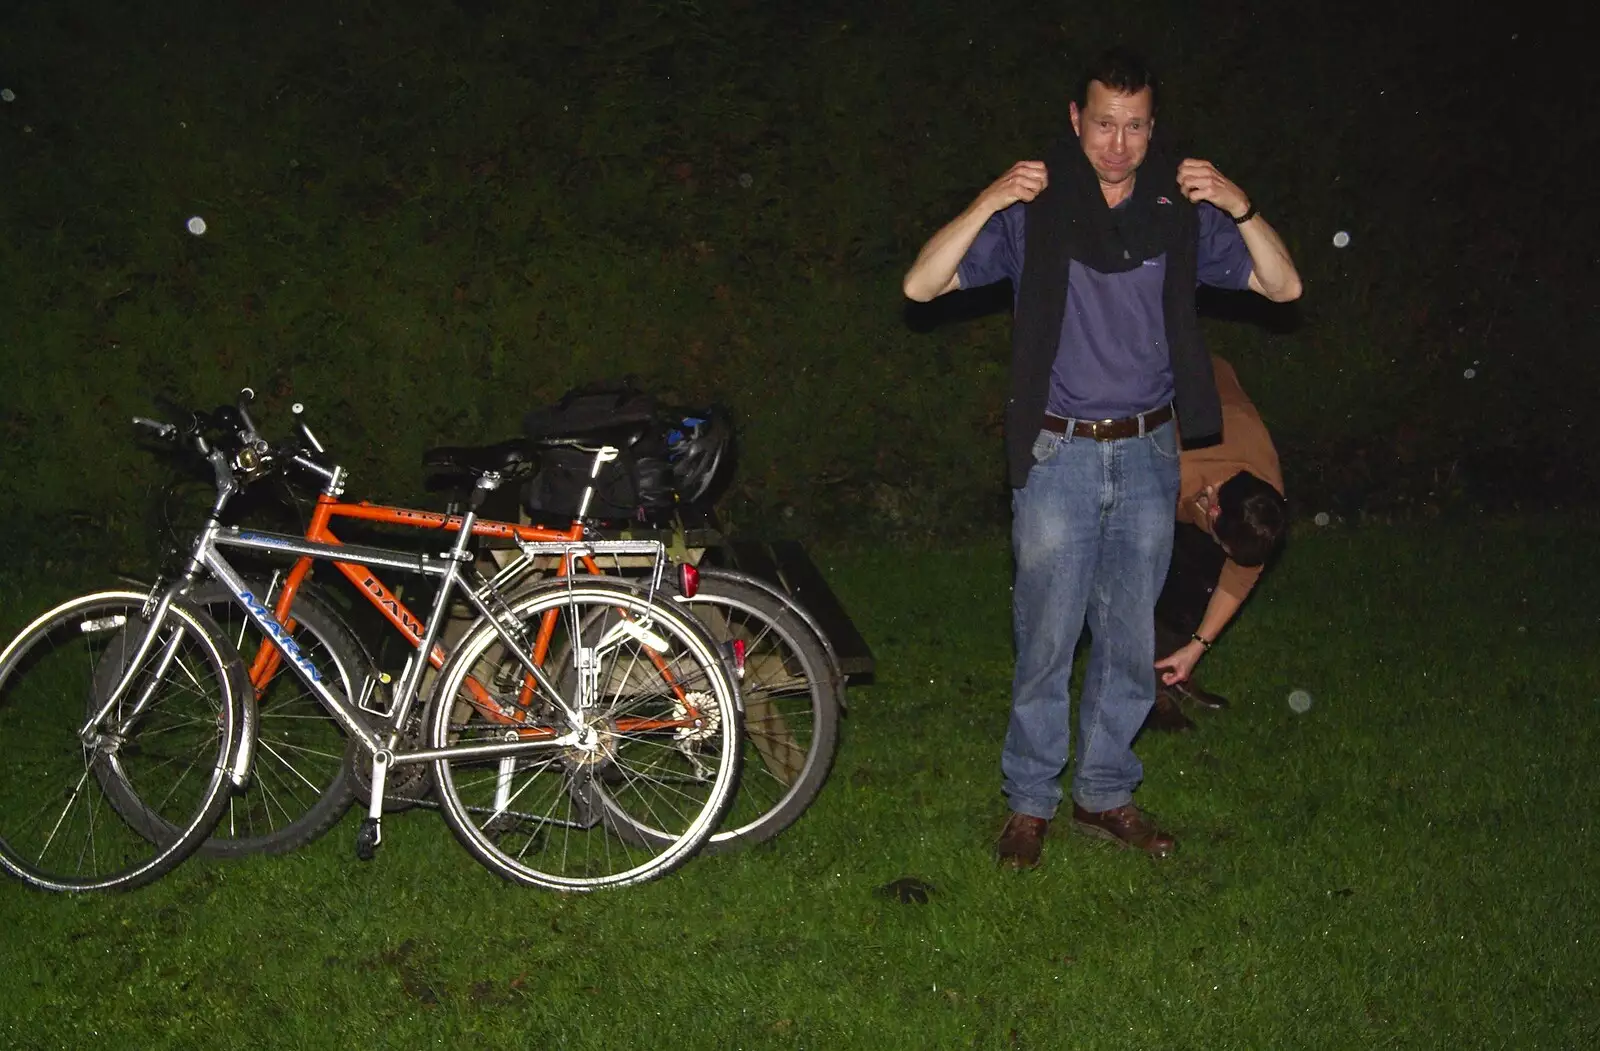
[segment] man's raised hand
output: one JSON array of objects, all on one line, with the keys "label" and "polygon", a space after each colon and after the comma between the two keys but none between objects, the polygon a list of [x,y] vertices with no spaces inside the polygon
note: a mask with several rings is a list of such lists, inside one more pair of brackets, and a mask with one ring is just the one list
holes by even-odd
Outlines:
[{"label": "man's raised hand", "polygon": [[988,187],[980,196],[996,213],[1016,202],[1031,202],[1048,185],[1048,178],[1046,168],[1043,161],[1018,161],[1003,175]]},{"label": "man's raised hand", "polygon": [[1209,202],[1233,218],[1243,217],[1250,209],[1249,199],[1242,189],[1222,174],[1208,161],[1190,158],[1181,162],[1178,169],[1176,182],[1180,190],[1191,203]]}]

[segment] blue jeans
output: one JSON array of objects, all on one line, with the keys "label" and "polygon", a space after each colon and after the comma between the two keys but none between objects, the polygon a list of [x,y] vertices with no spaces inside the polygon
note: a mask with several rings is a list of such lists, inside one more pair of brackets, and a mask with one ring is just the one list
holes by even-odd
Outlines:
[{"label": "blue jeans", "polygon": [[1144,770],[1130,747],[1153,702],[1155,688],[1153,608],[1170,560],[1179,483],[1176,425],[1170,421],[1144,436],[1104,442],[1041,431],[1033,449],[1035,463],[1024,488],[1013,491],[1013,539],[1016,567],[1013,614],[1017,657],[1010,722],[1002,759],[1003,787],[1013,812],[1051,819],[1063,797],[1060,781],[1071,742],[1069,685],[1076,645],[1086,621],[1091,635],[1089,660],[1079,705],[1072,797],[1087,810],[1102,811],[1128,804]]}]

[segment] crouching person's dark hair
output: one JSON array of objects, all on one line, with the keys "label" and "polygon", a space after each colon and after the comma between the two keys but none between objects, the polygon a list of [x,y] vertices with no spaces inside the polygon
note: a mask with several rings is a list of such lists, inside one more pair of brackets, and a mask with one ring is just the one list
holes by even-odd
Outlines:
[{"label": "crouching person's dark hair", "polygon": [[1214,525],[1215,537],[1226,549],[1231,559],[1241,566],[1256,566],[1264,564],[1280,542],[1286,529],[1286,501],[1269,483],[1248,472],[1241,471],[1222,484],[1217,491],[1219,514]]}]

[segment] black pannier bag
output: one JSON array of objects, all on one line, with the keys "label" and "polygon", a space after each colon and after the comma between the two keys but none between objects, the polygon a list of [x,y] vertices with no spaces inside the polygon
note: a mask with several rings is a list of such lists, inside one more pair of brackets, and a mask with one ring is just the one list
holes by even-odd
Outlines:
[{"label": "black pannier bag", "polygon": [[524,432],[533,440],[576,439],[589,448],[558,446],[541,450],[538,473],[523,487],[524,502],[533,518],[551,526],[576,515],[594,464],[594,447],[604,444],[619,447],[619,458],[602,466],[588,510],[589,518],[654,523],[665,521],[681,506],[712,501],[731,466],[731,426],[723,409],[685,410],[661,406],[655,397],[626,384],[578,388],[565,394],[558,403],[530,411],[524,418]]}]

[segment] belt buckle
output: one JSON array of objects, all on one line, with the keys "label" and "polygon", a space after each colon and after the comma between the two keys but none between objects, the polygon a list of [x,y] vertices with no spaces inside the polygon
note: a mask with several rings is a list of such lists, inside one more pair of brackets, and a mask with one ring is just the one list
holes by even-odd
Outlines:
[{"label": "belt buckle", "polygon": [[1112,426],[1117,421],[1109,419],[1096,421],[1091,425],[1092,431],[1092,437],[1096,440],[1104,440],[1110,437]]}]

